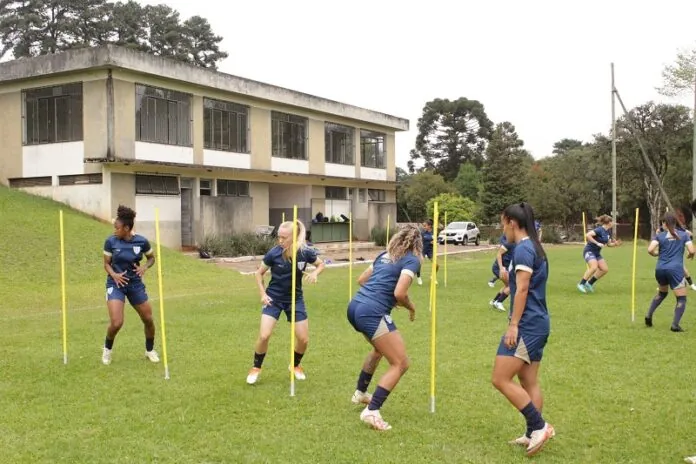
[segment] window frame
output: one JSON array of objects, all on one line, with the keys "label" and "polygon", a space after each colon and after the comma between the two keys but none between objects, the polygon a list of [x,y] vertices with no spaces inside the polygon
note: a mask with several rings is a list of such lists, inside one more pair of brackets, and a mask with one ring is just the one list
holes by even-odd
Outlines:
[{"label": "window frame", "polygon": [[[29,146],[76,142],[84,140],[84,89],[82,80],[56,85],[22,89],[21,94],[22,140],[23,146]],[[59,116],[59,101],[66,102],[63,114]],[[40,122],[41,112],[44,108],[46,113],[45,118],[45,123]],[[44,130],[44,137],[42,137],[42,126]],[[31,103],[32,110],[28,111]],[[61,128],[64,134],[60,134]]]},{"label": "window frame", "polygon": [[[250,129],[250,107],[239,103],[204,97],[203,102],[203,119],[204,141],[204,149],[246,154],[250,153],[249,145]],[[220,143],[216,143],[214,129],[214,116],[216,112],[220,113],[219,117],[221,122]],[[233,114],[236,121],[236,136],[237,144],[233,146],[232,141],[231,120]],[[221,130],[226,118],[227,122],[227,146],[225,146],[224,139],[224,131]],[[210,123],[210,128],[206,127]]]},{"label": "window frame", "polygon": [[[136,82],[135,87],[135,142],[154,143],[172,146],[193,147],[193,94]],[[166,110],[166,115],[161,115],[159,109],[162,105]],[[148,111],[143,119],[143,108]],[[150,109],[154,109],[154,115],[150,116]],[[166,124],[166,129],[162,127]],[[143,132],[147,132],[144,137]]]},{"label": "window frame", "polygon": [[[271,113],[271,153],[272,157],[306,161],[308,160],[308,118],[289,113],[272,110]],[[288,154],[286,149],[290,146],[295,146],[301,139],[302,153],[298,154],[294,153]],[[291,139],[290,142],[284,142],[283,136],[286,132],[281,128],[281,124],[286,124],[290,125],[288,132]],[[302,130],[301,134],[294,133],[301,124]],[[293,143],[292,138],[298,138]]]},{"label": "window frame", "polygon": [[[179,196],[181,191],[180,184],[180,180],[178,176],[168,175],[162,175],[146,173],[135,173],[135,195],[160,196]],[[143,182],[147,179],[147,188],[144,188]],[[161,185],[155,185],[153,188],[153,182],[161,182]],[[173,186],[175,182],[176,187]]]},{"label": "window frame", "polygon": [[[362,129],[360,131],[360,144],[361,166],[376,169],[386,169],[386,155],[387,151],[386,142],[386,134],[379,132]],[[371,154],[366,153],[366,147],[374,147],[375,153]],[[367,159],[368,155],[372,158],[371,162]]]},{"label": "window frame", "polygon": [[[217,196],[222,197],[231,197],[246,198],[250,197],[250,182],[248,181],[232,179],[221,179],[217,178],[215,183],[216,187],[216,192]],[[230,195],[230,185],[234,185],[234,193]],[[240,193],[240,186],[244,186],[243,187],[242,191],[246,190],[246,193]],[[225,188],[221,189],[221,183],[224,183]]]},{"label": "window frame", "polygon": [[[325,163],[355,166],[355,128],[353,127],[327,121],[325,124]],[[333,134],[336,133],[344,134],[348,142],[345,147],[343,147],[344,152],[338,156],[333,152],[334,145],[333,142]]]}]

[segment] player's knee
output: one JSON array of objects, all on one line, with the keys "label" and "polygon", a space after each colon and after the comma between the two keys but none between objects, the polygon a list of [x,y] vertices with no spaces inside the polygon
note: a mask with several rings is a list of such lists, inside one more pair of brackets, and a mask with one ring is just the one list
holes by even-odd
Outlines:
[{"label": "player's knee", "polygon": [[396,365],[399,369],[402,375],[406,373],[407,372],[410,366],[410,361],[409,357],[405,355],[397,361]]},{"label": "player's knee", "polygon": [[268,342],[271,336],[271,331],[262,330],[259,334],[259,342],[264,343]]},{"label": "player's knee", "polygon": [[110,329],[112,332],[116,332],[120,330],[122,328],[123,324],[123,318],[119,318],[115,319],[112,319],[110,323]]},{"label": "player's knee", "polygon": [[309,337],[308,333],[298,333],[297,336],[297,340],[300,344],[307,345],[309,342]]}]

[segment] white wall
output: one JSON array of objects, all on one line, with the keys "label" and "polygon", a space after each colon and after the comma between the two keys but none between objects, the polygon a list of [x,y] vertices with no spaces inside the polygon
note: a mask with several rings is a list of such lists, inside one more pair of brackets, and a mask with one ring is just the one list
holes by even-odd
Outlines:
[{"label": "white wall", "polygon": [[165,196],[143,195],[136,195],[135,199],[136,223],[139,221],[155,221],[155,208],[159,208],[159,218],[160,222],[165,221],[181,221],[181,201],[180,196]]},{"label": "white wall", "polygon": [[56,201],[61,202],[75,209],[104,220],[110,220],[112,216],[110,209],[110,190],[107,184],[89,184],[85,185],[80,185],[33,187],[20,189],[29,193],[49,198]]},{"label": "white wall", "polygon": [[356,174],[356,170],[354,165],[344,165],[340,164],[326,163],[325,166],[325,175],[330,176],[351,178],[355,178]]},{"label": "white wall", "polygon": [[142,160],[147,160],[163,162],[170,162],[188,164],[194,164],[194,153],[192,147],[186,147],[169,145],[135,141],[135,159]]},{"label": "white wall", "polygon": [[360,167],[360,176],[362,179],[379,180],[387,180],[387,173],[386,169],[380,169],[364,167]]},{"label": "white wall", "polygon": [[204,157],[203,164],[209,166],[232,167],[232,168],[251,169],[251,154],[245,154],[222,151],[214,150],[204,150],[203,153]]},{"label": "white wall", "polygon": [[272,157],[271,162],[271,170],[274,171],[292,173],[305,174],[309,174],[309,161],[305,160],[289,159],[276,157]]},{"label": "white wall", "polygon": [[292,208],[294,204],[300,207],[310,207],[311,190],[311,186],[280,184],[269,184],[269,208]]},{"label": "white wall", "polygon": [[345,217],[350,217],[349,213],[350,213],[351,200],[336,200],[326,199],[325,202],[326,210],[324,213],[325,216],[330,218],[334,216],[338,217],[340,219],[342,213]]},{"label": "white wall", "polygon": [[58,143],[37,145],[24,146],[22,150],[22,162],[23,170],[22,177],[38,177],[45,176],[84,174],[84,144],[81,140],[77,142]]}]

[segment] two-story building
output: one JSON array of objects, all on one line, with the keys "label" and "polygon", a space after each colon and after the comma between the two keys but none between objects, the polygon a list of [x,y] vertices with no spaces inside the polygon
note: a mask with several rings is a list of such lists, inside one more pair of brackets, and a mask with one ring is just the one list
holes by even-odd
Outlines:
[{"label": "two-story building", "polygon": [[163,245],[174,247],[199,245],[206,235],[252,231],[259,225],[278,225],[284,212],[288,220],[297,204],[300,217],[310,229],[317,212],[329,218],[352,214],[355,238],[365,240],[373,226],[385,227],[388,214],[395,223],[395,132],[408,130],[409,121],[401,118],[115,46],[104,46],[0,63],[0,182],[60,201],[103,220],[111,219],[120,203],[135,208],[138,232],[154,238],[155,207],[159,212]]}]

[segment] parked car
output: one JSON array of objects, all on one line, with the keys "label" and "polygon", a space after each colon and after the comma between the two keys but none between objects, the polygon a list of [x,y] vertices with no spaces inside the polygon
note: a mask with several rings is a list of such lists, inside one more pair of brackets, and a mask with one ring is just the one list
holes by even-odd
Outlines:
[{"label": "parked car", "polygon": [[451,222],[438,236],[438,244],[444,244],[445,240],[449,243],[453,243],[459,245],[467,245],[472,242],[478,246],[480,243],[480,232],[476,224],[472,222]]}]

